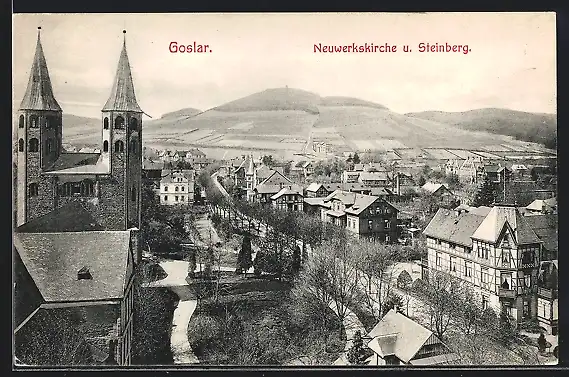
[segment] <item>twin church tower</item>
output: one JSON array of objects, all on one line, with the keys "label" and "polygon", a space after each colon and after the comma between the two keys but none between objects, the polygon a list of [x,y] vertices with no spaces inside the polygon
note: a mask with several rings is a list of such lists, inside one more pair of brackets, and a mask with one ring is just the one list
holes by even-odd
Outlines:
[{"label": "twin church tower", "polygon": [[38,28],[37,45],[26,91],[17,114],[17,154],[16,161],[17,179],[16,202],[16,227],[68,205],[76,209],[78,203],[90,214],[100,228],[107,230],[124,230],[140,226],[141,204],[142,146],[142,111],[137,102],[126,46],[126,40],[124,40],[110,96],[102,109],[100,153],[72,153],[64,151],[62,145],[62,110],[54,95],[40,38],[40,28]]}]

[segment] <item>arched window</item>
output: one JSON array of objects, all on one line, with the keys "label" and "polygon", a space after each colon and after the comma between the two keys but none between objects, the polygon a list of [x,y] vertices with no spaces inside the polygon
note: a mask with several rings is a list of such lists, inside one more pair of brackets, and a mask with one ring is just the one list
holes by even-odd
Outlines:
[{"label": "arched window", "polygon": [[25,143],[23,139],[21,138],[20,137],[18,144],[18,151],[20,152],[24,152],[25,147]]},{"label": "arched window", "polygon": [[25,124],[25,119],[24,115],[20,115],[19,120],[19,128],[24,128]]},{"label": "arched window", "polygon": [[49,137],[46,141],[46,149],[47,153],[51,153],[52,151],[52,139],[50,138]]},{"label": "arched window", "polygon": [[39,150],[39,144],[38,139],[34,138],[33,138],[29,140],[28,152],[38,152]]},{"label": "arched window", "polygon": [[137,141],[133,139],[132,141],[131,139],[130,146],[130,151],[134,153],[138,152],[137,151],[137,145],[138,145]]},{"label": "arched window", "polygon": [[115,143],[115,152],[124,152],[124,144],[121,140],[117,140]]},{"label": "arched window", "polygon": [[72,195],[73,187],[73,183],[69,182],[65,183],[64,183],[62,187],[61,194],[64,196],[70,196]]},{"label": "arched window", "polygon": [[50,118],[52,117],[46,117],[44,121],[45,127],[46,128],[48,129],[52,127],[52,120]]},{"label": "arched window", "polygon": [[39,191],[39,187],[37,183],[30,183],[29,186],[29,197],[33,197],[38,196]]},{"label": "arched window", "polygon": [[94,185],[93,181],[89,179],[86,179],[81,182],[81,195],[84,196],[92,196],[94,191]]},{"label": "arched window", "polygon": [[104,129],[109,129],[109,119],[110,118],[106,117],[104,119]]},{"label": "arched window", "polygon": [[109,143],[106,139],[103,144],[103,152],[108,152],[109,150]]},{"label": "arched window", "polygon": [[138,131],[138,122],[136,118],[131,118],[130,120],[130,124],[129,129],[132,131]]},{"label": "arched window", "polygon": [[135,189],[134,185],[131,190],[131,201],[136,201],[137,197],[136,187]]},{"label": "arched window", "polygon": [[33,128],[38,128],[38,125],[39,121],[37,116],[33,115],[30,118],[30,127]]},{"label": "arched window", "polygon": [[119,116],[118,115],[115,119],[114,126],[115,129],[124,129],[124,124],[125,122],[123,117]]}]

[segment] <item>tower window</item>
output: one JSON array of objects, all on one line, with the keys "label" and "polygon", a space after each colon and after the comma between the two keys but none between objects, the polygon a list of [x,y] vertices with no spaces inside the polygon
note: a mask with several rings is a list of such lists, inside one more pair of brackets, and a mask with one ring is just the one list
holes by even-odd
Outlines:
[{"label": "tower window", "polygon": [[108,152],[109,150],[109,143],[106,139],[103,144],[103,150],[104,152]]},{"label": "tower window", "polygon": [[105,117],[104,120],[104,129],[109,129],[109,121],[108,117]]},{"label": "tower window", "polygon": [[39,191],[39,187],[37,183],[32,183],[30,184],[29,185],[29,195],[30,197],[34,197],[38,196]]},{"label": "tower window", "polygon": [[124,152],[124,144],[121,140],[117,140],[115,143],[115,152]]},{"label": "tower window", "polygon": [[77,274],[77,279],[80,280],[88,280],[92,279],[92,276],[88,268],[85,266],[80,269]]},{"label": "tower window", "polygon": [[52,151],[52,139],[50,138],[49,137],[46,141],[46,149],[47,153],[51,153]]},{"label": "tower window", "polygon": [[125,122],[123,117],[119,116],[118,115],[115,119],[114,126],[115,129],[124,129]]},{"label": "tower window", "polygon": [[132,187],[131,192],[131,201],[136,201],[137,197],[137,196],[136,193],[137,195],[136,188],[134,187]]},{"label": "tower window", "polygon": [[136,118],[131,118],[130,121],[129,129],[132,131],[138,131],[138,122]]},{"label": "tower window", "polygon": [[19,128],[24,128],[25,124],[25,119],[24,115],[20,115],[19,120]]},{"label": "tower window", "polygon": [[33,138],[29,140],[28,152],[38,152],[39,150],[39,144],[38,139],[34,138]]},{"label": "tower window", "polygon": [[30,127],[33,128],[38,128],[38,123],[39,121],[37,116],[33,115],[30,118]]},{"label": "tower window", "polygon": [[137,149],[137,141],[135,140],[131,140],[130,144],[130,148],[131,152],[136,153]]},{"label": "tower window", "polygon": [[89,180],[91,179],[86,179],[81,182],[81,195],[84,196],[92,196],[94,191],[94,186],[93,181]]},{"label": "tower window", "polygon": [[46,117],[44,121],[45,127],[46,128],[48,129],[52,127],[52,122],[50,118],[51,117]]},{"label": "tower window", "polygon": [[20,152],[24,152],[25,147],[25,143],[23,139],[21,138],[20,137],[18,144],[18,151]]}]

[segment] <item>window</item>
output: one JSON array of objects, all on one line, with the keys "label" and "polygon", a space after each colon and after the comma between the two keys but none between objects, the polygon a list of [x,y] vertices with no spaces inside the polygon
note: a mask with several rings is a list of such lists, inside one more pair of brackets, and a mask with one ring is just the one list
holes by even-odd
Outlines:
[{"label": "window", "polygon": [[373,222],[372,220],[368,220],[368,229],[371,230],[372,230],[373,226]]},{"label": "window", "polygon": [[175,196],[175,201],[179,201],[179,197],[177,196]]},{"label": "window", "polygon": [[472,263],[468,261],[466,261],[465,264],[465,276],[468,277],[472,277]]},{"label": "window", "polygon": [[177,186],[175,186],[175,191],[178,192],[179,191],[179,187]]},{"label": "window", "polygon": [[489,289],[489,269],[487,268],[482,268],[481,271],[481,286],[486,289]]},{"label": "window", "polygon": [[185,196],[181,196],[181,201],[185,201]]},{"label": "window", "polygon": [[52,139],[48,138],[45,143],[46,145],[46,149],[47,153],[51,153],[52,149]]},{"label": "window", "polygon": [[185,187],[183,185],[181,188],[181,191],[185,191]]},{"label": "window", "polygon": [[164,201],[167,201],[168,200],[168,196],[166,194],[164,197]]},{"label": "window", "polygon": [[385,237],[385,242],[390,242],[390,237],[391,236],[387,235]]},{"label": "window", "polygon": [[387,221],[386,219],[386,228],[388,228],[388,230],[391,226],[391,225],[390,221]]},{"label": "window", "polygon": [[19,120],[19,128],[24,128],[25,124],[25,120],[24,115],[20,115]]},{"label": "window", "polygon": [[167,192],[168,190],[168,186],[164,186],[164,191]]},{"label": "window", "polygon": [[124,144],[121,140],[117,140],[115,143],[115,152],[124,152]]},{"label": "window", "polygon": [[81,182],[81,195],[84,196],[92,196],[94,191],[94,183],[90,179],[86,179]]},{"label": "window", "polygon": [[33,128],[38,128],[39,124],[39,121],[37,116],[33,115],[30,118],[30,127]]},{"label": "window", "polygon": [[130,121],[129,129],[132,131],[137,131],[138,129],[138,122],[136,118],[131,118]]},{"label": "window", "polygon": [[524,300],[523,303],[523,316],[525,317],[529,317],[530,315],[530,309],[529,302],[528,300]]},{"label": "window", "polygon": [[449,268],[451,272],[456,272],[456,258],[452,257],[450,257],[450,259]]},{"label": "window", "polygon": [[137,149],[137,141],[135,140],[131,140],[130,145],[130,150],[132,153],[136,153]]},{"label": "window", "polygon": [[503,249],[502,252],[502,261],[503,265],[508,265],[509,267],[510,261],[510,249]]},{"label": "window", "polygon": [[529,274],[524,276],[524,285],[526,288],[530,288],[531,286],[531,275]]},{"label": "window", "polygon": [[511,274],[507,273],[502,273],[501,276],[501,283],[500,287],[503,289],[509,290],[512,289],[511,276]]},{"label": "window", "polygon": [[452,249],[456,249],[456,245],[452,243],[449,243],[449,248]]},{"label": "window", "polygon": [[489,247],[488,245],[484,243],[480,243],[478,246],[478,257],[481,258],[488,259],[489,257]]},{"label": "window", "polygon": [[441,245],[441,240],[440,239],[436,239],[435,242],[436,245]]},{"label": "window", "polygon": [[34,138],[33,138],[29,140],[28,152],[38,152],[39,150],[39,144],[38,139]]},{"label": "window", "polygon": [[18,144],[18,151],[20,152],[24,152],[25,147],[25,143],[23,139],[21,138],[20,137]]},{"label": "window", "polygon": [[441,256],[438,252],[436,255],[436,266],[439,267],[442,265]]},{"label": "window", "polygon": [[109,143],[106,139],[103,144],[103,150],[104,152],[108,152],[109,150]]},{"label": "window", "polygon": [[131,201],[136,201],[137,199],[137,191],[135,187],[132,187],[131,192]]},{"label": "window", "polygon": [[124,129],[124,122],[125,122],[123,117],[119,116],[118,115],[115,119],[114,126],[115,129]]},{"label": "window", "polygon": [[110,118],[106,117],[104,119],[104,129],[109,129],[109,119]]},{"label": "window", "polygon": [[482,309],[484,310],[488,308],[488,297],[483,295],[482,298]]},{"label": "window", "polygon": [[51,121],[50,117],[46,117],[44,122],[45,128],[49,129],[52,128],[53,124],[52,119]]},{"label": "window", "polygon": [[533,249],[527,249],[522,252],[522,265],[527,264],[532,264],[534,261],[534,256]]},{"label": "window", "polygon": [[39,191],[39,187],[37,183],[30,183],[29,186],[29,197],[34,197],[38,196]]}]

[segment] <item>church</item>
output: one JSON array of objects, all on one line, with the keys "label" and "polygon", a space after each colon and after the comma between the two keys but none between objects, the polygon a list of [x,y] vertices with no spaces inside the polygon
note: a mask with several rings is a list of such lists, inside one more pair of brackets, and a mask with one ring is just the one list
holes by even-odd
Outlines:
[{"label": "church", "polygon": [[[52,86],[38,28],[37,44],[26,91],[17,114],[17,132],[14,253],[15,356],[23,364],[42,363],[56,365],[81,364],[107,364],[130,365],[135,301],[134,278],[135,270],[141,259],[140,245],[142,150],[142,110],[137,102],[126,45],[126,31],[111,92],[102,109],[100,132],[100,153],[69,153],[62,149],[62,109],[55,97]],[[75,342],[73,352],[48,352],[49,348],[59,348]]]}]

